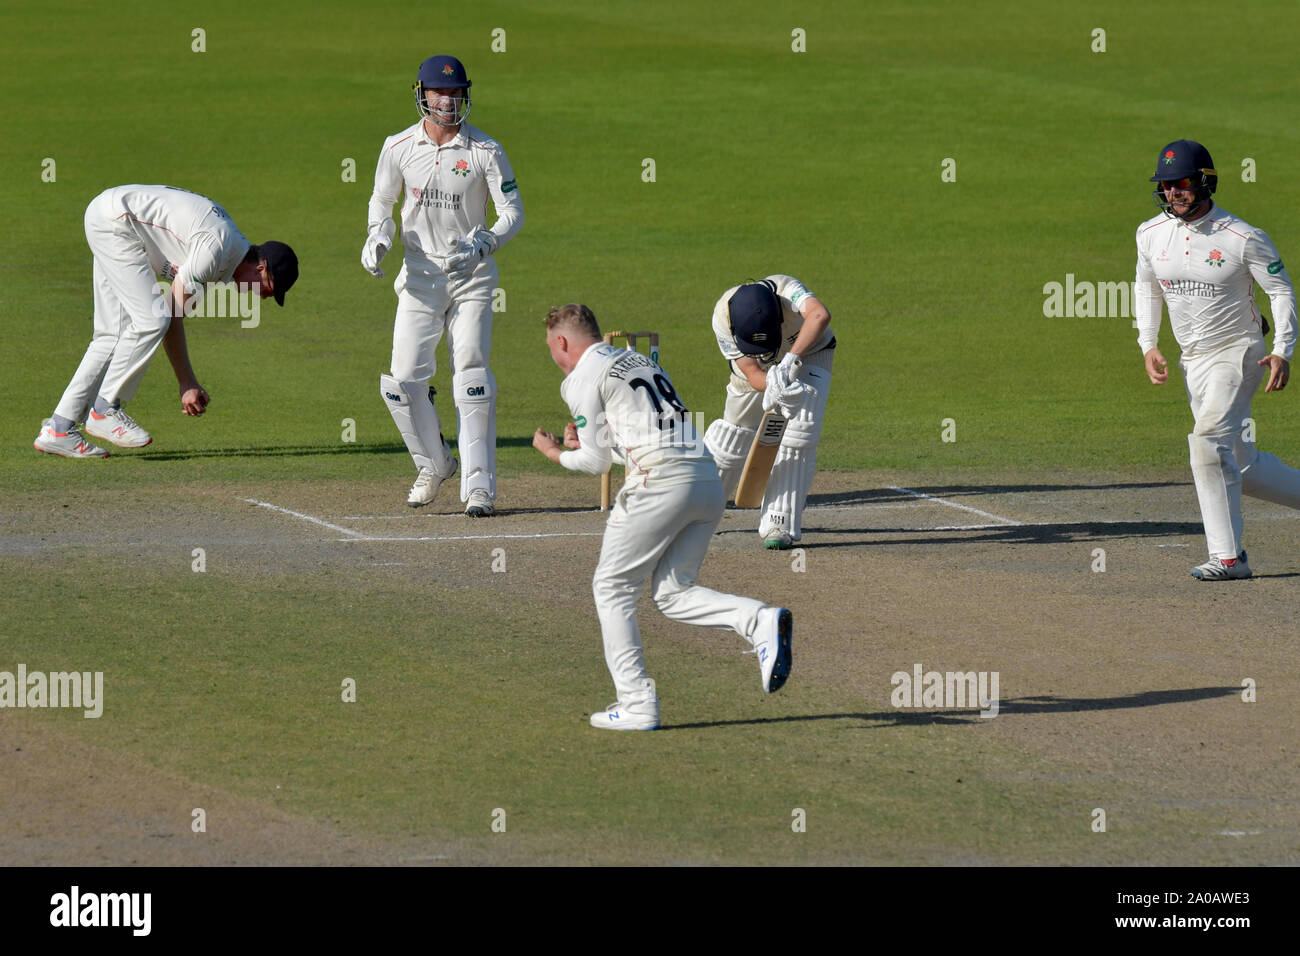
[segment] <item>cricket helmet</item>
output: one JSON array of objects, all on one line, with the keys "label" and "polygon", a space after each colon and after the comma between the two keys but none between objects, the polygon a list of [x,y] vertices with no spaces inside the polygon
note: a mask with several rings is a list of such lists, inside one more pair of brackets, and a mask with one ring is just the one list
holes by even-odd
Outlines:
[{"label": "cricket helmet", "polygon": [[1168,144],[1160,152],[1157,159],[1156,173],[1149,181],[1158,184],[1152,194],[1156,205],[1169,215],[1177,215],[1171,211],[1171,204],[1166,198],[1163,184],[1169,182],[1188,181],[1187,188],[1193,188],[1195,197],[1190,209],[1181,218],[1191,214],[1216,191],[1218,177],[1211,157],[1207,149],[1199,143],[1183,139]]},{"label": "cricket helmet", "polygon": [[781,303],[772,284],[766,281],[761,281],[740,285],[728,301],[728,308],[731,330],[738,349],[746,355],[758,356],[776,353],[781,346],[781,329],[783,318]]},{"label": "cricket helmet", "polygon": [[[471,107],[469,88],[472,84],[461,61],[451,55],[436,55],[425,60],[419,68],[417,82],[412,88],[420,115],[441,126],[457,126],[466,121]],[[426,96],[426,90],[452,88],[462,90],[465,95],[449,97],[450,103],[445,110],[434,110],[429,107]]]}]

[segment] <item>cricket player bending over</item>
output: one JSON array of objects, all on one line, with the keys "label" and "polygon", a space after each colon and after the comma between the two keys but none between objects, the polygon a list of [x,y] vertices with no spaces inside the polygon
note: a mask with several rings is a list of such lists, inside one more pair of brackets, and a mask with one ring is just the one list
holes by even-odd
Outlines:
[{"label": "cricket player bending over", "polygon": [[767,412],[780,413],[784,428],[763,494],[758,532],[768,549],[787,550],[802,537],[802,513],[815,473],[817,450],[829,390],[836,339],[830,328],[830,312],[799,280],[779,273],[760,281],[731,288],[716,302],[712,323],[717,342],[732,371],[726,391],[724,417],[710,424],[704,439],[719,468],[727,499],[736,494],[742,470]]},{"label": "cricket player bending over", "polygon": [[[189,360],[183,319],[188,298],[202,295],[205,282],[234,282],[263,298],[273,295],[279,306],[298,276],[298,261],[291,247],[277,241],[252,246],[222,207],[201,195],[164,185],[126,185],[108,189],[91,201],[84,216],[85,235],[93,256],[94,336],[51,418],[45,420],[33,446],[39,451],[70,458],[107,458],[108,451],[87,441],[77,426],[84,420],[86,434],[126,448],[144,447],[153,437],[120,407],[134,395],[159,345],[164,347],[178,380],[183,413],[202,416],[211,398],[199,383]],[[167,292],[158,279],[171,281]]]},{"label": "cricket player bending over", "polygon": [[731,628],[751,643],[758,657],[763,692],[774,692],[785,684],[791,669],[792,613],[752,599],[718,592],[695,583],[712,536],[724,513],[725,499],[716,467],[665,371],[643,354],[604,343],[594,315],[585,305],[571,304],[550,310],[546,320],[546,339],[553,360],[565,375],[560,391],[573,416],[562,439],[539,428],[532,443],[544,456],[571,470],[602,475],[616,457],[626,465],[626,481],[614,499],[592,585],[608,665],[618,700],[590,717],[593,727],[617,730],[652,730],[659,726],[661,708],[647,672],[636,617],[636,604],[649,578],[656,607],[670,619],[706,627]]},{"label": "cricket player bending over", "polygon": [[[1268,235],[1215,205],[1210,198],[1217,188],[1217,174],[1208,150],[1199,143],[1180,139],[1162,149],[1157,159],[1153,197],[1163,212],[1138,226],[1135,313],[1146,371],[1153,385],[1168,381],[1167,363],[1158,347],[1162,299],[1167,304],[1173,333],[1181,349],[1180,365],[1196,425],[1188,437],[1191,465],[1209,552],[1209,561],[1190,570],[1193,577],[1206,581],[1250,578],[1252,574],[1243,545],[1242,493],[1300,509],[1300,472],[1255,447],[1250,420],[1252,398],[1267,373],[1266,392],[1285,388],[1297,336],[1297,310],[1295,293],[1278,251]],[[1266,326],[1252,299],[1254,282],[1268,294],[1276,327],[1271,354],[1265,347]]]}]

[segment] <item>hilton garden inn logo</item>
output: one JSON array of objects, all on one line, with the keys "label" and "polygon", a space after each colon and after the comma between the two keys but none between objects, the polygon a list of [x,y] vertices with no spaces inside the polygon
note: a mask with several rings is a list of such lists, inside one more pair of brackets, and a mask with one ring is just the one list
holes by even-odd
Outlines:
[{"label": "hilton garden inn logo", "polygon": [[151,931],[151,893],[101,893],[83,892],[74,884],[68,893],[56,893],[51,898],[50,924],[55,927],[130,927],[134,936],[148,936]]},{"label": "hilton garden inn logo", "polygon": [[103,709],[103,672],[28,672],[25,664],[18,664],[17,673],[0,670],[0,707],[33,708],[83,708],[85,718],[99,718]]},{"label": "hilton garden inn logo", "polygon": [[936,708],[959,709],[978,706],[981,718],[995,718],[999,711],[999,672],[951,672],[925,671],[922,664],[916,663],[912,672],[898,671],[891,676],[891,704],[896,708]]}]

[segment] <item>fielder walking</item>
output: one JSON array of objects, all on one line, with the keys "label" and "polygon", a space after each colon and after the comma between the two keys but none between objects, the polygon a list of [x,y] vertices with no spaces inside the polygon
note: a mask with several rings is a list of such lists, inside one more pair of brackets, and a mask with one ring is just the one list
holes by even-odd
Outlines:
[{"label": "fielder walking", "polygon": [[726,503],[715,463],[698,437],[690,416],[663,369],[642,354],[604,343],[594,315],[585,305],[572,304],[550,310],[546,320],[546,339],[552,358],[565,375],[560,391],[573,416],[561,439],[539,428],[532,443],[544,456],[568,469],[589,474],[604,474],[615,457],[626,464],[626,481],[613,500],[592,585],[608,665],[618,700],[590,717],[593,727],[617,730],[650,730],[659,727],[660,705],[646,669],[636,617],[636,604],[649,579],[655,604],[668,618],[701,626],[733,629],[752,645],[758,658],[763,692],[774,692],[785,684],[791,669],[792,613],[787,609],[767,606],[754,599],[721,593],[696,584],[698,573]]},{"label": "fielder walking", "polygon": [[[184,324],[187,301],[197,301],[206,282],[236,282],[238,291],[250,291],[263,298],[273,296],[279,306],[298,277],[298,262],[291,247],[276,241],[251,246],[221,206],[198,194],[163,185],[126,185],[107,189],[89,204],[84,219],[86,237],[93,255],[94,334],[89,347],[51,417],[45,421],[33,445],[37,450],[70,458],[108,457],[108,451],[87,441],[77,424],[84,421],[86,434],[125,448],[148,446],[153,437],[121,407],[133,397],[158,346],[163,345],[178,380],[183,413],[195,416],[203,414],[211,398],[198,381],[189,359]],[[170,291],[164,288],[159,279],[170,280]]]},{"label": "fielder walking", "polygon": [[[466,121],[470,111],[469,81],[463,64],[453,56],[439,55],[422,62],[414,89],[420,122],[386,139],[378,161],[368,215],[369,234],[360,257],[363,267],[377,277],[385,275],[379,267],[397,234],[391,208],[405,190],[401,213],[404,260],[394,284],[398,300],[390,374],[380,376],[381,392],[419,472],[406,504],[418,508],[433,501],[441,482],[455,474],[458,466],[441,434],[441,423],[428,382],[436,371],[435,348],[446,332],[454,402],[457,409],[462,501],[469,516],[492,516],[497,492],[495,464],[497,384],[489,366],[492,324],[492,295],[499,279],[494,253],[521,229],[524,219],[523,206],[510,163],[500,145]],[[485,224],[489,195],[498,217],[490,230]]]},{"label": "fielder walking", "polygon": [[[1213,203],[1218,177],[1208,150],[1199,143],[1180,139],[1162,149],[1157,159],[1153,197],[1163,212],[1138,226],[1135,312],[1146,371],[1153,385],[1168,381],[1167,363],[1158,347],[1162,297],[1168,308],[1195,425],[1188,438],[1191,465],[1209,552],[1209,561],[1190,570],[1193,576],[1204,581],[1250,578],[1252,573],[1243,546],[1242,493],[1300,509],[1300,472],[1255,447],[1250,419],[1252,398],[1267,373],[1266,392],[1285,389],[1297,336],[1297,310],[1294,290],[1279,253],[1268,235]],[[1258,283],[1269,297],[1275,326],[1272,352],[1265,345],[1266,325],[1253,301],[1253,283]]]},{"label": "fielder walking", "polygon": [[830,312],[800,281],[788,275],[778,274],[726,290],[715,306],[712,323],[717,344],[732,368],[722,418],[711,423],[704,438],[718,465],[727,498],[733,497],[745,462],[765,412],[776,408],[787,421],[764,493],[758,531],[768,549],[787,550],[802,538],[802,513],[815,473],[817,449],[829,391],[836,340],[830,328]]}]

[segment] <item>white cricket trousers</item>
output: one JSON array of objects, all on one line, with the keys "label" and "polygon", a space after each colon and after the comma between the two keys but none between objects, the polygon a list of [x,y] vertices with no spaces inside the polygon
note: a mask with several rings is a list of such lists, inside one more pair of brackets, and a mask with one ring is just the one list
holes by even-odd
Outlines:
[{"label": "white cricket trousers", "polygon": [[1259,451],[1254,443],[1250,404],[1258,387],[1267,380],[1268,368],[1257,363],[1268,354],[1263,337],[1254,335],[1206,355],[1179,359],[1195,424],[1188,437],[1191,466],[1210,556],[1234,559],[1243,549],[1242,493],[1300,509],[1300,473],[1270,454]]},{"label": "white cricket trousers", "polygon": [[660,611],[671,619],[705,627],[733,629],[752,645],[759,611],[766,605],[757,600],[711,590],[695,583],[713,534],[722,517],[725,503],[722,485],[712,460],[685,466],[695,472],[695,479],[662,484],[623,486],[612,505],[593,582],[593,593],[601,626],[606,660],[621,706],[653,700],[655,696],[646,668],[636,615],[636,605],[649,579],[653,600]]},{"label": "white cricket trousers", "polygon": [[398,304],[394,325],[391,374],[400,381],[422,382],[432,378],[436,370],[435,349],[446,333],[451,373],[489,367],[493,315],[490,300],[499,275],[493,261],[487,268],[480,267],[468,281],[455,285],[454,295],[445,275],[433,268],[404,263],[394,283]]},{"label": "white cricket trousers", "polygon": [[394,327],[391,374],[400,381],[425,382],[436,373],[436,348],[445,333],[452,376],[452,396],[458,416],[457,437],[460,455],[461,498],[466,501],[471,490],[480,489],[496,497],[495,445],[497,387],[489,366],[493,320],[492,297],[499,276],[494,259],[482,263],[468,280],[452,284],[440,270],[420,260],[405,262],[393,286],[399,298]]},{"label": "white cricket trousers", "polygon": [[157,281],[142,241],[114,217],[121,212],[113,207],[106,192],[91,202],[85,214],[85,234],[93,256],[93,338],[54,412],[77,423],[83,421],[96,397],[102,395],[108,403],[128,402],[133,396],[169,326],[172,314],[165,287]]}]

